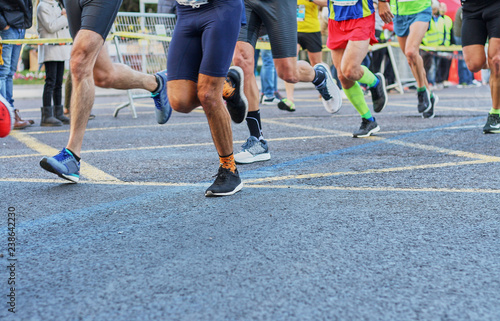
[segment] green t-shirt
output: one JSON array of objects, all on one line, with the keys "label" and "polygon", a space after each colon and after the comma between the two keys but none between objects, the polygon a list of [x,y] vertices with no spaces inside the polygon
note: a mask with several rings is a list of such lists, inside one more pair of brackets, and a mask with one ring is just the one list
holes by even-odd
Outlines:
[{"label": "green t-shirt", "polygon": [[410,15],[418,13],[426,9],[431,6],[431,0],[390,0],[391,10],[394,15]]}]

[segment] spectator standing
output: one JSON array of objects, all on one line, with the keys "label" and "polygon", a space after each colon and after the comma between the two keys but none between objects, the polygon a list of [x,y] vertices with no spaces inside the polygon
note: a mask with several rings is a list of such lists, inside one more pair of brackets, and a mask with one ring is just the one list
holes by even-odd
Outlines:
[{"label": "spectator standing", "polygon": [[[0,36],[2,40],[24,39],[26,29],[32,27],[32,4],[31,0],[0,0]],[[22,45],[2,44],[2,56],[3,64],[0,64],[0,94],[14,107],[13,92],[13,77],[16,72]],[[23,129],[34,122],[31,120],[22,120],[19,114],[19,110],[15,109],[15,118],[14,129]]]},{"label": "spectator standing", "polygon": [[[41,126],[60,126],[63,124],[69,124],[70,120],[64,114],[62,102],[62,87],[65,68],[65,61],[69,60],[70,56],[70,46],[66,45],[52,44],[47,45],[39,45],[38,56],[38,61],[45,65],[46,76],[42,99],[43,103],[41,110]],[[40,38],[57,38],[59,39],[70,38],[66,14],[66,10],[62,9],[58,1],[54,0],[40,0],[37,9],[38,31]]]},{"label": "spectator standing", "polygon": [[[429,25],[429,28],[425,34],[424,38],[422,39],[422,43],[424,46],[435,47],[443,45],[445,32],[445,24],[444,19],[440,16],[439,9],[439,1],[432,1],[432,18]],[[436,82],[437,66],[439,65],[442,58],[434,51],[423,51],[422,55],[428,83],[432,86],[436,86]]]},{"label": "spectator standing", "polygon": [[[260,71],[261,87],[261,91],[260,102],[264,105],[276,105],[280,102],[282,98],[278,91],[277,81],[278,79],[277,73],[275,68],[271,49],[255,49],[255,64],[256,68],[259,56],[260,55],[262,59],[262,65]],[[269,42],[269,39],[267,35],[265,35],[259,39],[265,42]]]},{"label": "spectator standing", "polygon": [[[442,55],[438,65],[436,67],[436,82],[439,87],[445,87],[448,80],[452,59],[452,53],[448,51]],[[453,35],[453,23],[452,18],[446,15],[447,9],[447,5],[443,2],[439,2],[439,16],[444,20],[443,46],[448,47],[455,43]]]}]

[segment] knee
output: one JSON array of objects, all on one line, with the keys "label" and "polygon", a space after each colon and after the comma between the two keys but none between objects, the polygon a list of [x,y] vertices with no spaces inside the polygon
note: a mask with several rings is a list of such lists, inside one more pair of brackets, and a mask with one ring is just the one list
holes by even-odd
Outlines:
[{"label": "knee", "polygon": [[184,98],[183,100],[183,96],[169,93],[168,96],[170,105],[172,108],[174,110],[181,113],[189,113],[190,111],[191,110],[188,111],[185,107],[187,104],[187,102]]},{"label": "knee", "polygon": [[356,81],[360,79],[361,77],[356,67],[357,66],[353,66],[347,65],[342,68],[342,73],[343,77],[351,81]]},{"label": "knee", "polygon": [[91,62],[88,58],[88,52],[83,49],[74,49],[72,52],[70,62],[70,69],[72,76],[73,80],[77,81],[91,76],[92,72],[93,66],[91,66]]},{"label": "knee", "polygon": [[114,75],[114,72],[109,72],[109,70],[106,71],[108,72],[103,72],[99,70],[94,70],[94,81],[96,86],[103,88],[112,88],[113,82],[112,75]]},{"label": "knee", "polygon": [[299,80],[298,73],[292,71],[294,71],[293,69],[288,68],[284,70],[277,70],[277,73],[278,77],[289,83],[295,83],[299,82]]},{"label": "knee", "polygon": [[489,65],[492,74],[497,75],[499,75],[500,73],[500,55],[494,55],[490,60],[490,67]]},{"label": "knee", "polygon": [[341,73],[339,73],[338,76],[340,82],[342,86],[342,88],[347,89],[351,88],[354,84],[355,82],[347,78]]},{"label": "knee", "polygon": [[417,50],[412,49],[408,48],[405,54],[408,62],[411,66],[412,65],[416,64],[416,62],[419,56],[419,51]]},{"label": "knee", "polygon": [[472,72],[477,72],[481,70],[484,67],[485,61],[484,59],[476,59],[468,57],[466,57],[465,61],[468,69]]},{"label": "knee", "polygon": [[234,65],[239,66],[243,71],[245,75],[252,73],[254,73],[254,59],[248,55],[245,55],[241,53],[235,53],[233,60]]},{"label": "knee", "polygon": [[217,106],[219,102],[222,103],[222,99],[220,94],[216,95],[215,89],[214,91],[213,88],[206,88],[208,89],[202,88],[198,88],[198,98],[202,106],[206,113],[210,112]]}]

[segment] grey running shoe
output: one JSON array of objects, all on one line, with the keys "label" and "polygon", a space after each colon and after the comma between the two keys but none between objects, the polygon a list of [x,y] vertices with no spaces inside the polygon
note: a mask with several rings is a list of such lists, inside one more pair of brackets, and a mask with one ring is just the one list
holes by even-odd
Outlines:
[{"label": "grey running shoe", "polygon": [[483,128],[483,132],[484,134],[493,133],[500,133],[500,115],[496,114],[489,114],[485,125]]},{"label": "grey running shoe", "polygon": [[434,93],[430,100],[431,102],[431,108],[427,111],[422,114],[422,117],[425,118],[431,119],[434,118],[435,114],[435,107],[439,101],[439,97]]},{"label": "grey running shoe", "polygon": [[332,76],[330,69],[327,64],[323,63],[319,63],[314,66],[314,70],[322,70],[325,74],[326,79],[319,85],[315,87],[321,95],[324,108],[330,113],[335,113],[339,111],[342,105],[342,100],[340,90],[336,84]]},{"label": "grey running shoe", "polygon": [[153,98],[155,106],[155,111],[157,122],[160,124],[165,124],[169,119],[172,113],[172,109],[169,103],[167,92],[166,83],[167,85],[167,79],[166,70],[159,72],[155,75],[159,81],[160,87],[157,92],[151,94],[152,99]]},{"label": "grey running shoe", "polygon": [[40,166],[44,169],[72,182],[76,184],[79,180],[80,163],[76,159],[72,153],[67,149],[63,148],[60,153],[52,157],[43,157],[40,162]]},{"label": "grey running shoe", "polygon": [[362,123],[359,129],[353,133],[353,137],[356,138],[367,137],[381,130],[380,129],[380,128],[375,120],[374,121],[370,121],[364,118],[363,117],[362,122]]},{"label": "grey running shoe", "polygon": [[247,140],[242,146],[242,150],[234,156],[236,163],[242,164],[246,164],[253,163],[259,161],[263,161],[270,160],[271,156],[268,150],[268,146],[267,141],[263,140],[258,140],[255,136],[250,136]]},{"label": "grey running shoe", "polygon": [[277,97],[273,96],[272,97],[268,97],[264,95],[262,96],[261,97],[261,103],[264,105],[275,105],[279,103],[280,101]]},{"label": "grey running shoe", "polygon": [[369,89],[371,93],[373,105],[373,110],[378,113],[380,112],[386,107],[387,103],[387,94],[386,89],[385,78],[383,74],[381,73],[377,73],[374,75],[378,78],[379,82],[377,86],[375,87],[369,88]]},{"label": "grey running shoe", "polygon": [[428,90],[426,89],[425,91],[421,92],[417,92],[418,100],[418,112],[421,113],[429,111],[429,110],[432,106],[430,100],[430,94]]},{"label": "grey running shoe", "polygon": [[237,168],[234,173],[231,170],[221,167],[220,166],[214,182],[206,191],[205,194],[206,197],[219,196],[227,196],[232,195],[241,190],[243,186]]},{"label": "grey running shoe", "polygon": [[248,101],[244,93],[244,75],[243,71],[239,66],[235,66],[230,67],[224,84],[223,93],[223,98],[226,102],[226,106],[228,110],[231,117],[232,121],[238,124],[244,121],[247,115],[248,111]]}]

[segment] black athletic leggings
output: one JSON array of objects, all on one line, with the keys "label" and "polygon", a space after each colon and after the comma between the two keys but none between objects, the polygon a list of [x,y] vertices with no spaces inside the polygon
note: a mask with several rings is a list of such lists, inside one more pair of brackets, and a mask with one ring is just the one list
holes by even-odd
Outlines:
[{"label": "black athletic leggings", "polygon": [[64,71],[64,61],[48,61],[43,64],[45,64],[46,76],[44,88],[43,93],[43,106],[51,106],[53,100],[53,105],[62,105],[62,87]]}]

